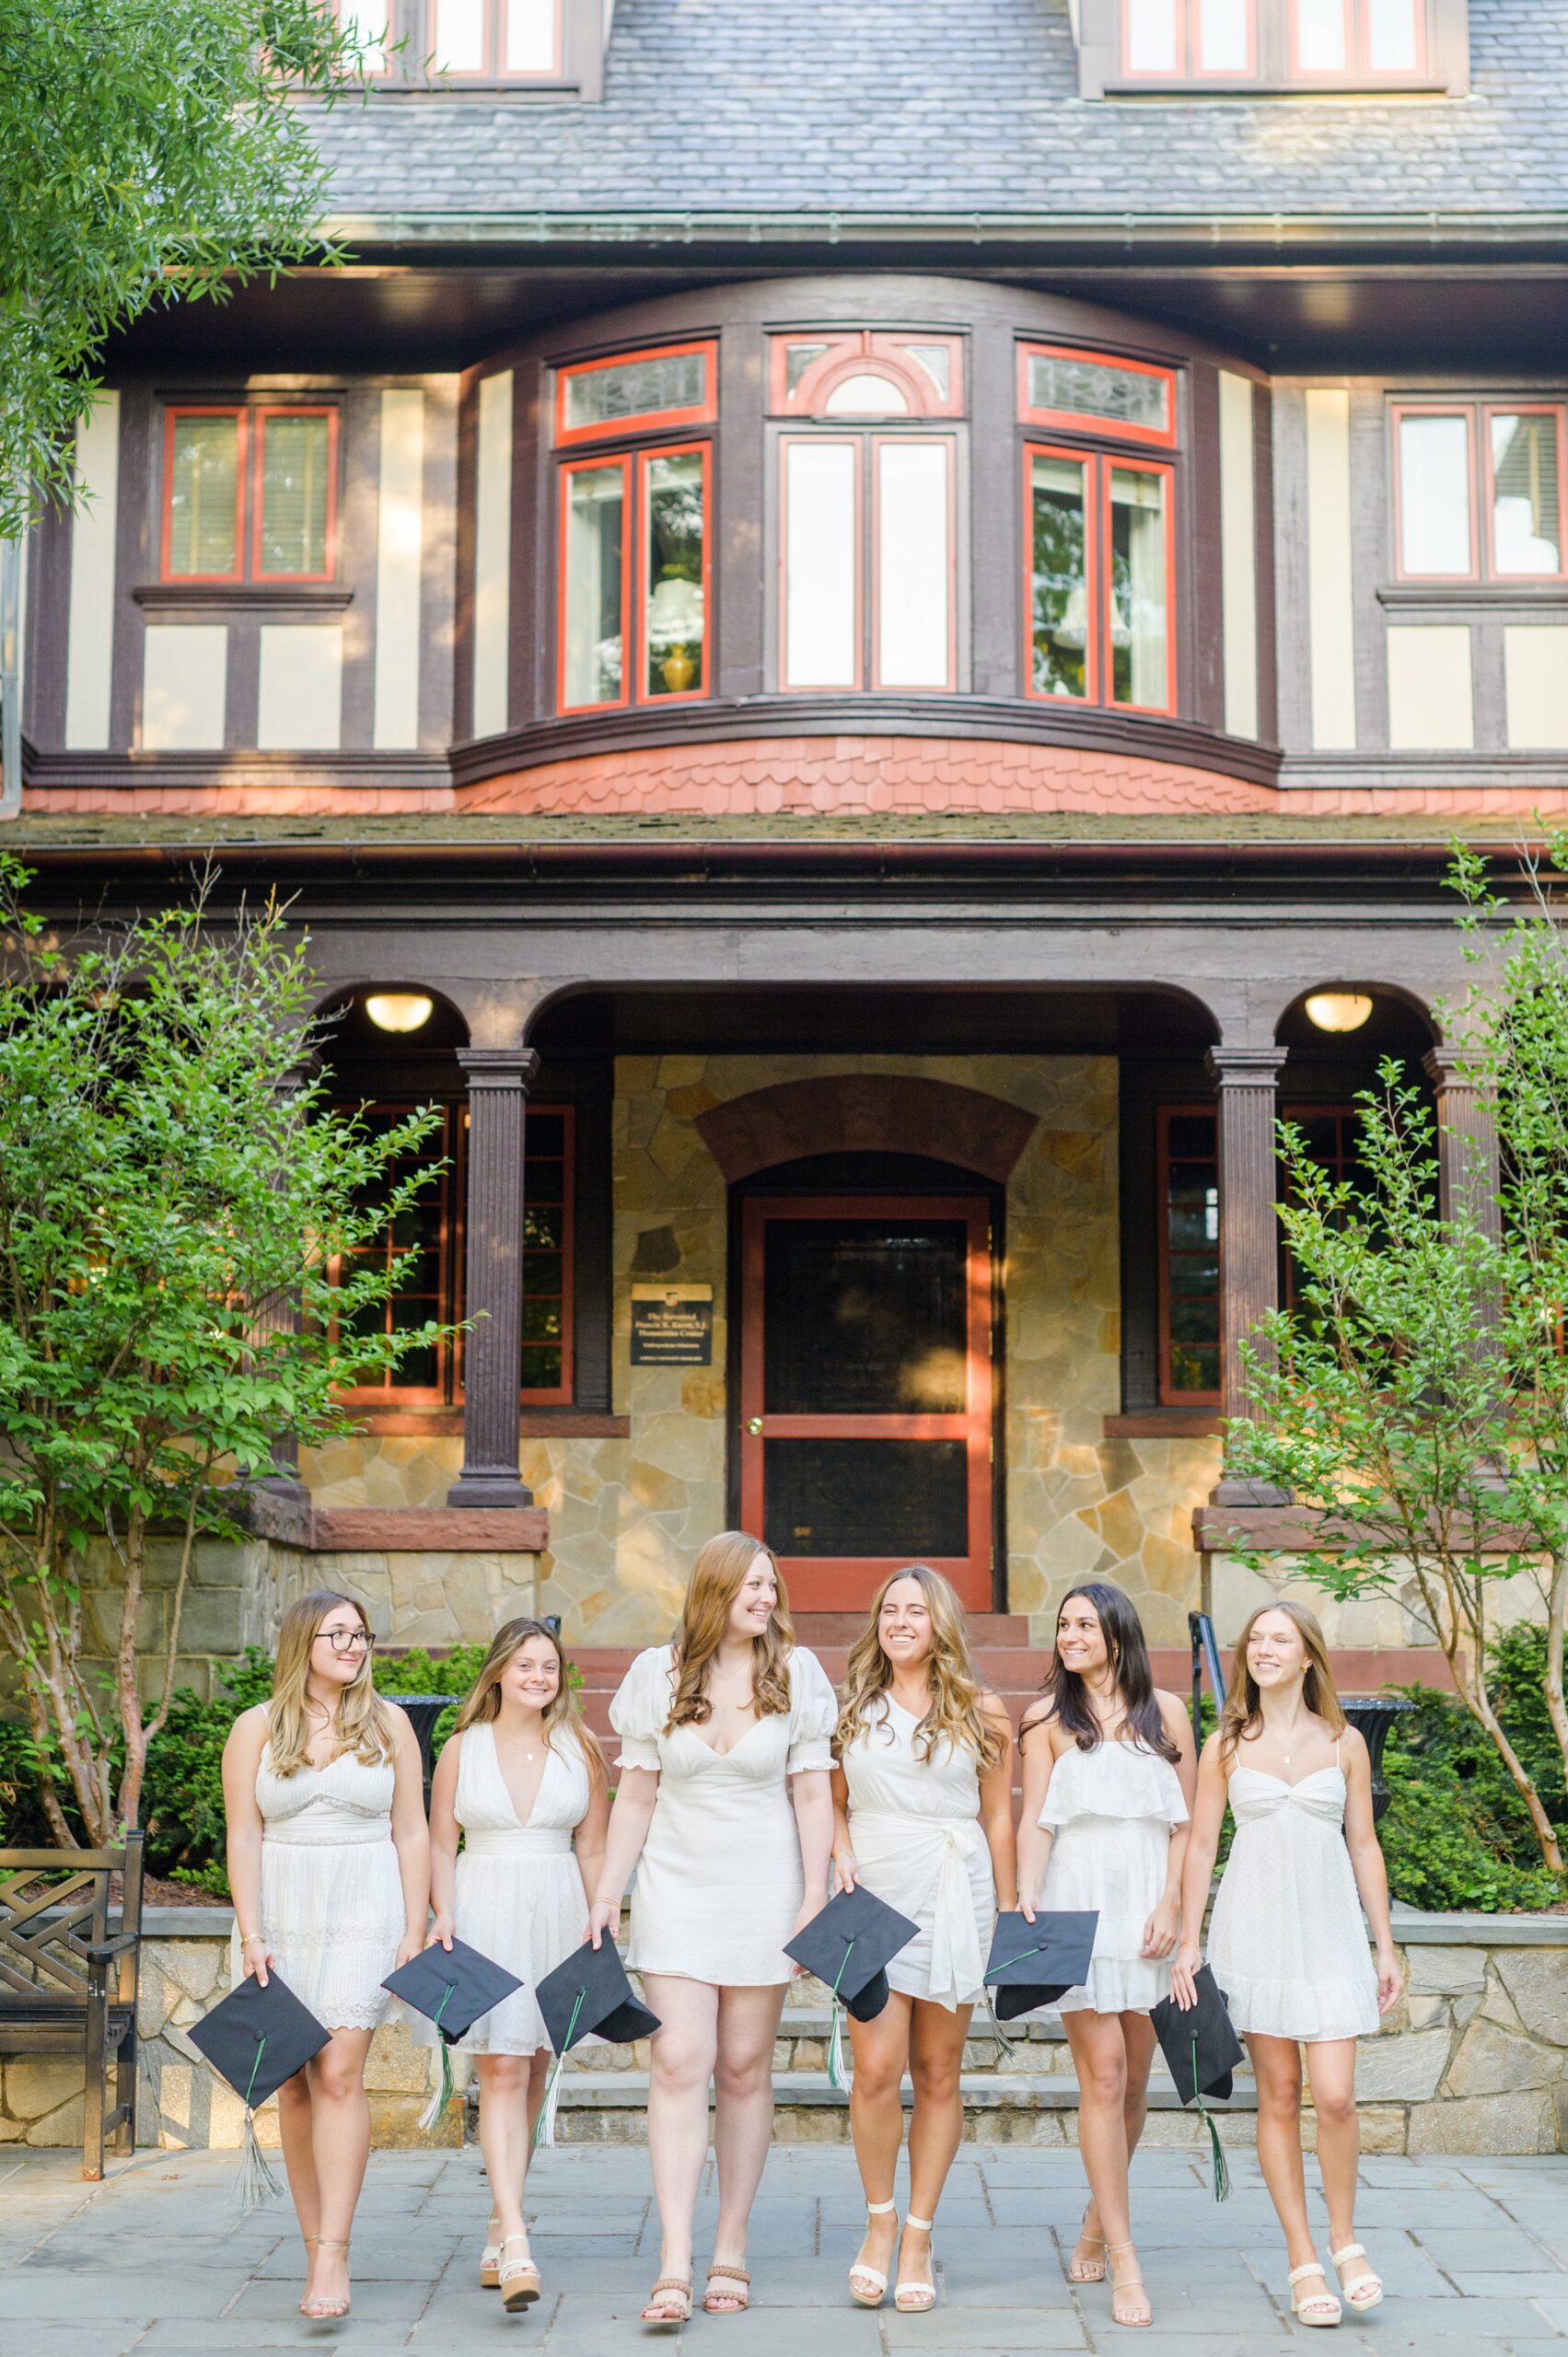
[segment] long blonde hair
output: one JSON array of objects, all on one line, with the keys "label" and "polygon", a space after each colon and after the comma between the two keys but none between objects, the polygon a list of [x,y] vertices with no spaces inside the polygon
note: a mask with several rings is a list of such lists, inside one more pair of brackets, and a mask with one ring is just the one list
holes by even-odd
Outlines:
[{"label": "long blonde hair", "polygon": [[969,1647],[962,1606],[949,1581],[928,1565],[913,1564],[889,1574],[877,1593],[866,1626],[848,1655],[842,1703],[834,1739],[834,1750],[841,1758],[866,1725],[869,1712],[879,1704],[881,1724],[889,1724],[888,1696],[894,1667],[879,1639],[879,1617],[889,1591],[899,1580],[913,1580],[921,1589],[930,1616],[932,1644],[928,1664],[933,1700],[915,1736],[916,1756],[927,1762],[936,1743],[944,1738],[969,1751],[982,1774],[998,1764],[1005,1747],[999,1730],[989,1721],[981,1704],[984,1691]]},{"label": "long blonde hair", "polygon": [[1265,1613],[1278,1611],[1293,1621],[1299,1632],[1308,1659],[1301,1695],[1306,1708],[1324,1721],[1337,1736],[1348,1724],[1337,1693],[1326,1641],[1318,1620],[1307,1606],[1282,1597],[1256,1608],[1246,1622],[1236,1646],[1231,1674],[1218,1727],[1220,1756],[1229,1759],[1243,1738],[1251,1735],[1261,1723],[1260,1690],[1248,1665],[1249,1643],[1256,1623]]},{"label": "long blonde hair", "polygon": [[777,1585],[777,1598],[765,1633],[752,1641],[754,1705],[758,1717],[787,1713],[790,1708],[788,1662],[796,1642],[784,1586],[772,1550],[745,1532],[726,1532],[705,1542],[696,1558],[674,1642],[675,1685],[666,1733],[684,1724],[703,1724],[711,1717],[712,1704],[705,1691],[709,1666],[724,1637],[731,1608],[755,1560],[761,1554],[772,1565]]},{"label": "long blonde hair", "polygon": [[[311,1722],[306,1692],[313,1643],[329,1611],[345,1605],[357,1614],[362,1628],[369,1634],[369,1620],[359,1600],[337,1591],[316,1590],[295,1601],[284,1613],[277,1642],[272,1698],[268,1705],[268,1745],[273,1772],[285,1779],[308,1763]],[[392,1711],[373,1687],[371,1653],[366,1649],[354,1678],[341,1690],[332,1717],[337,1756],[352,1751],[366,1766],[377,1766],[393,1756],[397,1738]]]},{"label": "long blonde hair", "polygon": [[524,1644],[534,1638],[545,1639],[552,1647],[558,1663],[558,1691],[541,1713],[546,1741],[552,1742],[557,1730],[566,1729],[575,1736],[587,1765],[591,1781],[598,1784],[607,1779],[606,1762],[598,1740],[587,1726],[570,1683],[570,1666],[556,1629],[543,1620],[520,1616],[503,1624],[495,1633],[471,1689],[458,1715],[452,1732],[458,1736],[472,1725],[494,1722],[500,1713],[502,1676]]}]

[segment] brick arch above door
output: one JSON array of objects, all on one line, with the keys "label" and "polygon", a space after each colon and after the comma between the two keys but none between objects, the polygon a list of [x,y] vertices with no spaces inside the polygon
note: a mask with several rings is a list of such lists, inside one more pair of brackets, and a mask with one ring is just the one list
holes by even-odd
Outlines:
[{"label": "brick arch above door", "polygon": [[733,1184],[781,1164],[823,1154],[848,1152],[897,1152],[933,1156],[1004,1185],[1038,1124],[1037,1116],[1004,1099],[947,1082],[915,1076],[857,1074],[829,1075],[772,1085],[711,1108],[697,1117],[696,1126],[726,1180]]}]

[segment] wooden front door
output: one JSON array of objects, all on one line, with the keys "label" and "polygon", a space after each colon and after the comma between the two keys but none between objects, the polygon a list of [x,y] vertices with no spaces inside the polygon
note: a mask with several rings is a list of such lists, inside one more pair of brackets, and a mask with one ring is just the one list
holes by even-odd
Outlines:
[{"label": "wooden front door", "polygon": [[741,1492],[744,1527],[761,1534],[779,1556],[793,1603],[812,1611],[863,1609],[888,1571],[922,1560],[947,1575],[969,1608],[993,1606],[993,1490],[992,1260],[988,1202],[971,1198],[752,1198],[744,1202],[741,1324]]}]

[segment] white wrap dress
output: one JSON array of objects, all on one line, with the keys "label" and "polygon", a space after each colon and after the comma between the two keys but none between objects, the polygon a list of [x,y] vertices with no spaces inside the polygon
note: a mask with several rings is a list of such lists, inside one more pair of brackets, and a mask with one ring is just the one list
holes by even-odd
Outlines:
[{"label": "white wrap dress", "polygon": [[918,1935],[888,1964],[887,1976],[892,1990],[952,2010],[979,2002],[996,1907],[991,1858],[979,1824],[979,1775],[970,1750],[943,1736],[923,1759],[914,1747],[921,1722],[889,1694],[870,1705],[858,1736],[840,1759],[848,1789],[848,1823],[857,1877],[871,1893],[919,1924]]},{"label": "white wrap dress", "polygon": [[1376,1978],[1343,1830],[1346,1781],[1337,1761],[1292,1783],[1241,1763],[1231,1769],[1228,1798],[1237,1829],[1211,1918],[1207,1956],[1237,2030],[1307,2042],[1343,2039],[1374,2033],[1379,2026]]},{"label": "white wrap dress", "polygon": [[1049,1910],[1098,1910],[1099,1917],[1087,1980],[1059,2000],[1060,2011],[1148,2012],[1169,1993],[1171,1961],[1147,1958],[1141,1954],[1145,1923],[1166,1891],[1172,1831],[1190,1817],[1174,1768],[1167,1759],[1132,1740],[1106,1740],[1086,1753],[1073,1744],[1054,1763],[1039,1823],[1054,1833],[1039,1905]]},{"label": "white wrap dress", "polygon": [[665,1732],[673,1689],[671,1646],[645,1650],[633,1663],[610,1705],[610,1721],[620,1738],[619,1768],[656,1771],[661,1781],[633,1887],[628,1965],[640,1971],[690,1978],[715,1986],[777,1985],[792,1978],[793,1963],[784,1953],[805,1896],[802,1860],[787,1779],[796,1772],[831,1769],[830,1739],[837,1715],[836,1695],[813,1654],[797,1646],[788,1660],[791,1709],[758,1719],[726,1755],[716,1754],[692,1724]]},{"label": "white wrap dress", "polygon": [[257,1771],[256,1799],[263,1822],[260,1927],[280,1979],[328,2030],[376,2028],[392,2002],[379,1984],[393,1968],[405,1929],[405,1907],[390,1819],[395,1776],[393,1759],[367,1767],[353,1753],[343,1754],[321,1769],[303,1765],[286,1778],[273,1772],[269,1744],[263,1749]]}]

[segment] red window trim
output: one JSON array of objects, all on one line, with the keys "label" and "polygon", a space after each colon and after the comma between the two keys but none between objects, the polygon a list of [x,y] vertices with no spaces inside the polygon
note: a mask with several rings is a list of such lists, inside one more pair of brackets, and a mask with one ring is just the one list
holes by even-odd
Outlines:
[{"label": "red window trim", "polygon": [[[246,552],[244,523],[249,470],[249,410],[245,405],[226,403],[203,404],[169,404],[165,411],[164,451],[160,545],[160,578],[167,580],[199,581],[238,581],[243,579]],[[234,418],[237,429],[236,502],[233,567],[223,573],[175,573],[171,566],[172,501],[176,430],[180,419],[199,416]]]},{"label": "red window trim", "polygon": [[[865,509],[865,454],[867,430],[834,427],[819,432],[800,431],[782,433],[779,437],[778,509],[780,523],[777,557],[779,687],[785,693],[863,693],[865,682],[866,599],[867,589]],[[788,582],[790,546],[788,450],[798,443],[818,446],[836,443],[851,447],[854,466],[854,679],[847,688],[841,682],[827,684],[796,680],[790,677],[788,633]]]},{"label": "red window trim", "polygon": [[[439,1261],[434,1315],[440,1323],[454,1322],[453,1302],[460,1298],[461,1252],[460,1188],[463,1167],[459,1106],[443,1105],[441,1131],[419,1150],[424,1158],[440,1157],[446,1164],[435,1182],[440,1209]],[[354,1405],[418,1408],[445,1406],[453,1395],[455,1346],[451,1341],[438,1343],[437,1380],[434,1386],[399,1384],[395,1382],[343,1387],[340,1397]],[[346,1111],[367,1111],[397,1120],[419,1109],[412,1100],[377,1099],[371,1106],[339,1108]]]},{"label": "red window trim", "polygon": [[1245,67],[1205,68],[1198,62],[1200,48],[1197,11],[1202,0],[1176,0],[1178,64],[1168,74],[1133,65],[1131,61],[1130,0],[1121,0],[1121,77],[1128,81],[1156,86],[1193,82],[1225,82],[1257,79],[1259,68],[1258,0],[1245,0],[1247,18],[1248,62]]},{"label": "red window trim", "polygon": [[[869,662],[871,691],[914,695],[956,692],[958,679],[958,583],[957,440],[953,433],[894,434],[872,428],[869,433],[871,511],[867,526],[871,595]],[[880,517],[880,449],[889,444],[935,446],[946,452],[947,611],[947,664],[945,680],[938,687],[884,686],[879,669],[881,598]]]},{"label": "red window trim", "polygon": [[[1113,575],[1111,561],[1112,470],[1163,476],[1167,484],[1163,511],[1165,529],[1167,691],[1165,702],[1156,705],[1122,702],[1107,693],[1103,708],[1118,712],[1167,715],[1176,713],[1178,690],[1177,659],[1175,468],[1171,463],[1120,453],[1100,455],[1102,488],[1100,526],[1105,552],[1103,626],[1109,634],[1110,627],[1110,600]],[[1108,659],[1106,669],[1108,683],[1113,668]]]},{"label": "red window trim", "polygon": [[[639,347],[588,360],[558,366],[555,373],[554,438],[556,447],[565,447],[589,441],[623,440],[630,435],[716,423],[717,414],[717,340],[700,339]],[[570,427],[565,423],[566,390],[571,380],[611,368],[660,358],[679,356],[694,353],[703,354],[704,361],[705,399],[696,405]]]},{"label": "red window trim", "polygon": [[1411,67],[1396,70],[1374,69],[1370,63],[1370,41],[1365,0],[1342,0],[1345,29],[1345,67],[1340,70],[1302,66],[1299,58],[1299,0],[1286,0],[1288,52],[1291,82],[1304,87],[1394,88],[1429,83],[1431,73],[1428,10],[1424,0],[1415,0],[1416,59]]},{"label": "red window trim", "polygon": [[[635,661],[633,702],[655,708],[704,701],[713,693],[714,614],[712,586],[713,524],[711,441],[705,438],[638,449],[636,455],[636,583],[633,602],[633,629]],[[645,679],[645,639],[649,566],[649,513],[646,481],[650,466],[656,460],[691,454],[702,457],[703,522],[702,551],[702,582],[703,625],[701,685],[683,691],[668,691],[656,696],[646,690]]]},{"label": "red window trim", "polygon": [[[770,336],[769,409],[772,416],[800,421],[814,420],[833,427],[870,426],[878,422],[874,417],[828,416],[825,404],[840,382],[857,374],[883,375],[904,389],[911,404],[901,420],[911,424],[961,417],[965,414],[964,337],[941,330],[857,330],[802,327],[775,331]],[[908,346],[943,346],[949,354],[949,387],[945,397],[907,350]],[[820,342],[828,348],[807,366],[792,393],[788,386],[788,347]]]},{"label": "red window trim", "polygon": [[[1557,582],[1568,577],[1568,406],[1562,401],[1483,401],[1480,405],[1480,435],[1472,438],[1472,451],[1479,438],[1487,582],[1507,585],[1532,582]],[[1548,415],[1554,421],[1558,462],[1558,533],[1559,564],[1555,571],[1535,574],[1498,571],[1495,560],[1494,531],[1495,486],[1490,423],[1494,416]]]},{"label": "red window trim", "polygon": [[[273,581],[329,581],[336,578],[337,493],[340,412],[336,404],[273,404],[257,409],[254,438],[250,562],[252,579]],[[324,416],[328,422],[327,485],[323,568],[319,572],[294,574],[263,572],[261,562],[265,488],[265,439],[269,422],[275,417]]]},{"label": "red window trim", "polygon": [[[631,626],[632,580],[637,566],[631,454],[605,452],[563,463],[560,469],[556,585],[558,630],[556,705],[558,713],[610,711],[629,704],[634,662]],[[621,618],[622,689],[619,697],[576,704],[567,701],[566,677],[570,550],[569,508],[571,480],[578,472],[619,469],[622,485]]]},{"label": "red window trim", "polygon": [[[528,1187],[527,1121],[544,1116],[562,1120],[563,1128],[563,1182],[561,1329],[560,1341],[562,1381],[557,1387],[519,1387],[519,1400],[524,1406],[569,1405],[575,1398],[575,1202],[576,1144],[575,1106],[541,1103],[528,1106],[525,1119],[524,1147],[524,1187],[526,1205]],[[528,1296],[527,1290],[528,1256],[525,1249],[523,1266],[525,1304]]]},{"label": "red window trim", "polygon": [[[556,570],[557,647],[556,710],[561,714],[611,711],[635,705],[652,709],[705,700],[712,695],[715,636],[712,581],[714,528],[712,441],[705,437],[615,452],[598,452],[566,459],[562,462]],[[702,580],[704,626],[702,686],[656,696],[646,691],[642,681],[646,624],[644,599],[647,561],[647,470],[654,459],[699,453],[703,462],[703,528]],[[584,704],[566,702],[566,655],[570,478],[578,472],[609,467],[620,468],[622,480],[622,564],[621,600],[622,691],[619,697]]]},{"label": "red window trim", "polygon": [[[338,403],[277,401],[263,403],[169,403],[165,410],[160,532],[160,578],[167,581],[242,582],[247,580],[316,582],[336,579],[337,551],[339,447],[342,411]],[[325,538],[326,568],[322,572],[298,575],[263,573],[260,566],[265,431],[270,418],[323,414],[328,420],[327,505]],[[175,573],[171,568],[172,503],[175,437],[179,420],[193,416],[232,417],[237,423],[237,466],[234,566],[226,573]]]},{"label": "red window trim", "polygon": [[[1028,441],[1023,445],[1023,682],[1025,697],[1051,707],[1067,705],[1088,708],[1098,704],[1102,618],[1100,610],[1099,514],[1095,475],[1097,454],[1084,449]],[[1049,694],[1033,687],[1033,498],[1032,462],[1036,457],[1058,458],[1082,467],[1084,473],[1084,524],[1086,601],[1088,620],[1085,694],[1079,697]]]},{"label": "red window trim", "polygon": [[[1131,443],[1148,447],[1175,449],[1178,438],[1177,376],[1174,367],[1102,350],[1043,342],[1038,339],[1018,342],[1018,418],[1026,425]],[[1032,408],[1028,399],[1028,364],[1033,355],[1077,360],[1162,379],[1167,386],[1167,423],[1166,428],[1151,428],[1082,412]]]},{"label": "red window trim", "polygon": [[[1427,583],[1478,583],[1483,578],[1481,570],[1481,529],[1478,513],[1477,401],[1458,400],[1444,401],[1398,401],[1390,405],[1394,486],[1394,579]],[[1463,417],[1467,435],[1467,489],[1471,563],[1468,571],[1452,573],[1410,572],[1404,566],[1403,545],[1402,422],[1407,417]]]},{"label": "red window trim", "polygon": [[[550,68],[529,72],[507,70],[499,63],[504,51],[500,17],[508,0],[484,0],[484,66],[471,69],[447,69],[441,78],[449,84],[470,87],[494,86],[508,87],[551,86],[561,83],[564,75],[564,37],[563,0],[554,0],[554,59]],[[432,57],[439,57],[441,0],[431,0]]]},{"label": "red window trim", "polygon": [[[1156,1195],[1158,1215],[1158,1377],[1161,1406],[1223,1406],[1224,1341],[1223,1316],[1217,1333],[1222,1387],[1202,1390],[1179,1390],[1171,1378],[1171,1303],[1169,1227],[1169,1127],[1173,1119],[1207,1117],[1215,1122],[1215,1167],[1218,1158],[1218,1111],[1214,1100],[1159,1105],[1156,1109]],[[1225,1277],[1224,1256],[1224,1202],[1219,1206],[1218,1268],[1217,1299],[1223,1309]]]}]

